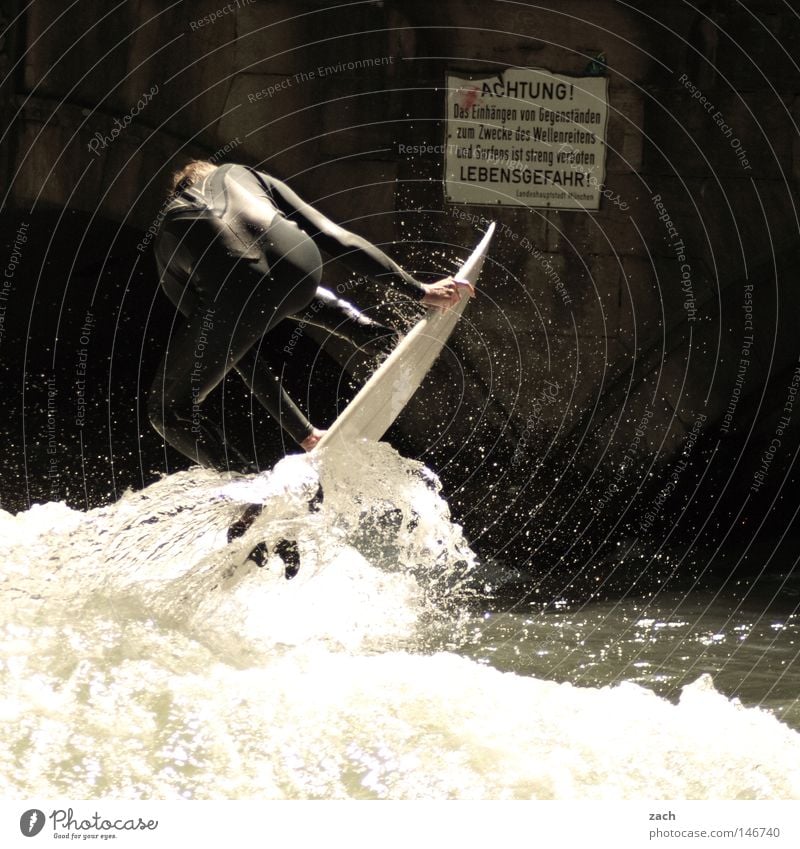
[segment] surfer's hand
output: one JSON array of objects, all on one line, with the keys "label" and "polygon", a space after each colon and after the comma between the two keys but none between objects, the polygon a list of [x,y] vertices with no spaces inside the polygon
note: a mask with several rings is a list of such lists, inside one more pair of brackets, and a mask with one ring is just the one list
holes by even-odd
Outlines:
[{"label": "surfer's hand", "polygon": [[423,284],[426,291],[421,301],[425,305],[441,309],[446,309],[456,305],[462,297],[462,289],[467,288],[470,294],[474,295],[474,287],[465,281],[456,282],[453,277],[448,277],[430,284]]},{"label": "surfer's hand", "polygon": [[309,436],[300,443],[300,446],[307,452],[311,451],[321,439],[325,432],[316,428],[314,428]]}]

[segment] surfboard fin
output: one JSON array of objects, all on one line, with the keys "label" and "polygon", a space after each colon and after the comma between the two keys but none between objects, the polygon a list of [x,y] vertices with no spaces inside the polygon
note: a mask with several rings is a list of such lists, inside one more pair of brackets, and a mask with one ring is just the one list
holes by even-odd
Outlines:
[{"label": "surfboard fin", "polygon": [[[291,580],[298,574],[300,566],[300,557],[297,543],[293,540],[280,539],[275,548],[275,552],[284,564],[284,575],[287,580]],[[269,551],[266,542],[262,541],[255,546],[250,552],[247,559],[255,563],[257,567],[262,568],[267,564],[269,557]]]},{"label": "surfboard fin", "polygon": [[227,533],[227,539],[228,543],[243,536],[252,524],[255,519],[259,516],[263,509],[263,504],[249,504],[239,518],[234,521],[229,527]]},{"label": "surfboard fin", "polygon": [[263,568],[267,562],[269,553],[266,543],[262,541],[253,548],[248,555],[247,559],[253,561],[259,568]]},{"label": "surfboard fin", "polygon": [[288,581],[298,574],[300,566],[300,557],[297,543],[293,540],[280,539],[276,547],[276,552],[284,563],[285,567],[285,577]]}]

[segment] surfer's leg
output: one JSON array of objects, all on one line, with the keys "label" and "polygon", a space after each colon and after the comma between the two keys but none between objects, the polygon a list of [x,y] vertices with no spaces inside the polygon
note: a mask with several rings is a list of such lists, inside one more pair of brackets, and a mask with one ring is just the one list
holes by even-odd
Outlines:
[{"label": "surfer's leg", "polygon": [[224,376],[227,344],[218,335],[215,342],[210,340],[214,337],[213,316],[203,312],[196,312],[174,333],[151,388],[148,400],[148,409],[152,425],[167,442],[189,459],[204,466],[225,470],[231,468],[243,470],[249,465],[240,452],[232,445],[220,428],[203,413],[201,403]]},{"label": "surfer's leg", "polygon": [[[307,308],[316,292],[321,273],[322,260],[316,245],[299,228],[278,216],[258,241],[259,250],[263,252],[264,261],[270,268],[270,291],[274,299],[274,317],[266,328],[265,333],[281,320]],[[314,428],[285,391],[280,378],[274,371],[265,357],[259,355],[261,346],[270,342],[260,337],[236,362],[236,370],[258,401],[281,425],[296,443],[301,444],[312,434]],[[257,228],[252,221],[245,220],[246,232],[250,237]]]},{"label": "surfer's leg", "polygon": [[254,521],[261,513],[263,509],[263,504],[249,504],[242,513],[229,527],[227,533],[227,539],[229,543],[245,534]]},{"label": "surfer's leg", "polygon": [[[195,462],[222,469],[241,466],[242,456],[227,445],[223,434],[203,416],[200,407],[205,398],[271,328],[290,313],[303,308],[313,296],[318,280],[319,268],[314,266],[305,273],[282,255],[274,262],[281,272],[281,281],[276,281],[265,252],[242,248],[242,241],[228,225],[215,217],[178,223],[187,228],[184,237],[193,241],[193,255],[200,257],[192,270],[192,285],[197,297],[189,320],[174,333],[150,392],[149,411],[153,425],[171,445]],[[311,426],[293,404],[291,408],[276,410],[284,427],[291,428],[292,436],[311,433]],[[279,250],[283,241],[280,231],[272,241]],[[289,244],[296,237],[290,232]]]},{"label": "surfer's leg", "polygon": [[324,329],[348,341],[368,355],[372,356],[391,351],[399,339],[399,335],[397,331],[366,316],[350,303],[335,296],[331,291],[319,286],[312,301],[302,315],[296,314],[289,318]]},{"label": "surfer's leg", "polygon": [[283,387],[281,380],[258,350],[261,343],[261,339],[238,360],[235,367],[237,372],[257,400],[283,427],[298,445],[312,433],[313,426],[292,400]]}]

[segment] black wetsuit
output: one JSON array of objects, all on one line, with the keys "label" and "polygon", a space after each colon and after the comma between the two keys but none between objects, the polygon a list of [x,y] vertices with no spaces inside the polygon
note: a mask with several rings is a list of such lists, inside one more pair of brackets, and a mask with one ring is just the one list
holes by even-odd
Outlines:
[{"label": "black wetsuit", "polygon": [[[392,283],[418,301],[424,294],[423,286],[372,244],[338,226],[300,199],[287,185],[265,174],[241,165],[228,164],[216,168],[209,176],[178,192],[166,209],[154,247],[162,288],[187,320],[174,332],[149,394],[149,414],[154,427],[170,444],[195,462],[221,469],[241,467],[243,458],[225,440],[223,434],[200,412],[199,405],[234,367],[260,402],[299,444],[312,433],[312,426],[286,393],[258,351],[263,336],[284,319],[292,318],[322,327],[368,349],[369,341],[386,334],[388,329],[365,318],[356,309],[319,286],[323,264],[320,249],[363,275]],[[297,315],[312,305],[306,316]]]}]

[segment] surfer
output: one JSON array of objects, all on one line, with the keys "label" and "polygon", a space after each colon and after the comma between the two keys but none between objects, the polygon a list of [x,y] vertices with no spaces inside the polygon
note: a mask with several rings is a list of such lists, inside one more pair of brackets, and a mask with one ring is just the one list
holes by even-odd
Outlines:
[{"label": "surfer", "polygon": [[319,284],[323,271],[320,249],[362,275],[396,286],[403,293],[425,305],[446,308],[457,303],[461,295],[452,277],[425,284],[412,277],[375,245],[335,224],[300,198],[285,183],[247,166],[193,160],[175,175],[153,246],[162,288],[187,320],[174,331],[149,393],[148,410],[152,424],[168,443],[194,462],[222,470],[237,468],[248,472],[253,466],[225,439],[223,433],[200,411],[203,400],[234,368],[257,399],[302,449],[311,450],[323,435],[294,404],[259,351],[269,341],[268,332],[285,318],[315,325],[343,337],[370,356],[389,349],[398,336],[394,330],[372,320]]}]

